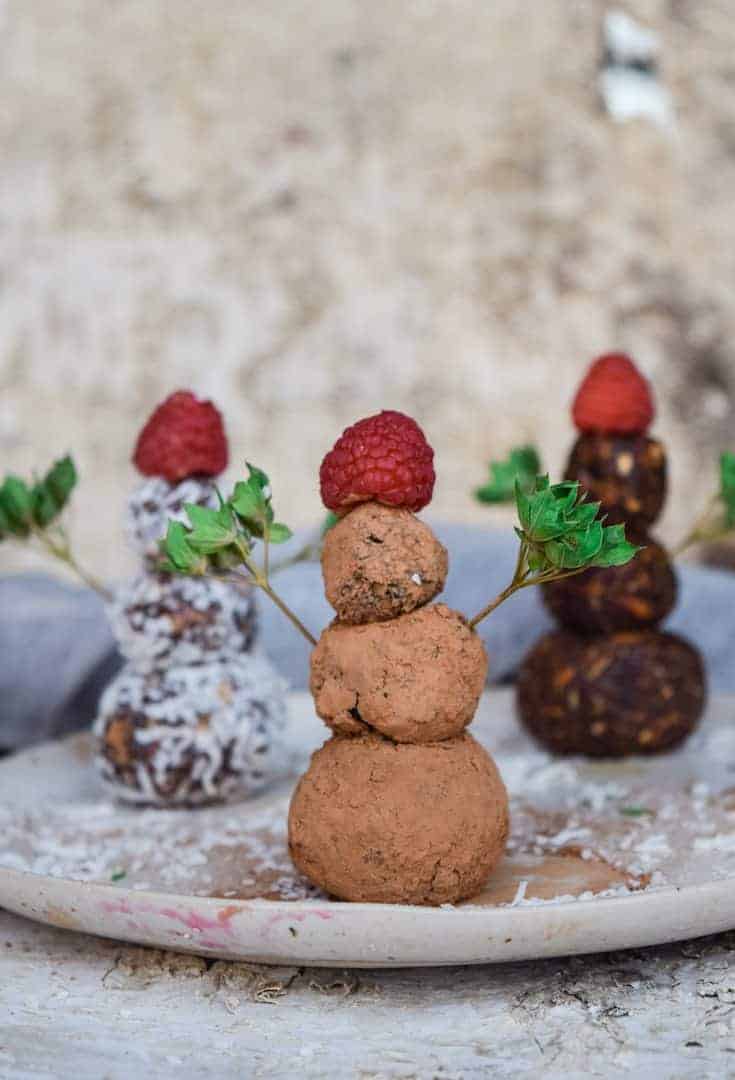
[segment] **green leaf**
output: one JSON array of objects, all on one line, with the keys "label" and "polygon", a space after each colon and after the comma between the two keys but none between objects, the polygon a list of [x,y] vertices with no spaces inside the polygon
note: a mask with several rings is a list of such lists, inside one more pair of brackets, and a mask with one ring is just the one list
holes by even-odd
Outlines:
[{"label": "green leaf", "polygon": [[545,545],[545,553],[548,560],[553,565],[561,569],[577,569],[592,563],[602,548],[603,540],[603,527],[601,522],[595,521],[586,528],[572,532],[558,540],[552,540]]},{"label": "green leaf", "polygon": [[206,573],[208,562],[204,555],[193,550],[189,542],[190,535],[182,523],[175,521],[169,521],[166,537],[160,542],[160,548],[162,553],[166,558],[164,566],[171,572],[199,575]]},{"label": "green leaf", "polygon": [[187,542],[190,548],[202,554],[211,554],[234,543],[237,533],[232,513],[229,507],[225,505],[217,510],[195,504],[185,504],[184,508],[193,528],[187,535]]},{"label": "green leaf", "polygon": [[735,453],[727,451],[722,453],[720,460],[720,475],[721,487],[720,494],[725,507],[726,521],[729,528],[735,526]]},{"label": "green leaf", "polygon": [[55,462],[44,478],[43,484],[50,492],[60,510],[65,506],[78,481],[78,476],[75,464],[70,455],[66,456]]},{"label": "green leaf", "polygon": [[621,525],[614,525],[603,528],[603,543],[599,552],[592,561],[591,565],[601,568],[606,568],[623,565],[629,562],[642,548],[629,542],[625,536],[625,527]]},{"label": "green leaf", "polygon": [[248,462],[246,463],[249,473],[249,482],[251,482],[265,494],[266,498],[270,498],[270,482],[268,476],[264,471]]},{"label": "green leaf", "polygon": [[321,526],[321,537],[323,538],[340,520],[339,516],[332,511],[328,511]]},{"label": "green leaf", "polygon": [[0,503],[0,541],[11,531],[10,521],[8,516],[2,505]]},{"label": "green leaf", "polygon": [[489,482],[475,490],[475,496],[478,501],[486,503],[501,503],[513,501],[516,483],[524,490],[531,490],[536,476],[540,470],[540,461],[538,453],[532,445],[512,448],[507,459],[500,461],[493,461],[489,463],[490,478]]},{"label": "green leaf", "polygon": [[264,501],[260,489],[251,485],[249,481],[238,481],[235,486],[233,494],[228,503],[238,516],[244,520],[252,519],[256,517]]},{"label": "green leaf", "polygon": [[631,806],[622,806],[619,810],[620,814],[627,817],[638,818],[645,816],[655,816],[655,811],[645,806],[629,805]]},{"label": "green leaf", "polygon": [[269,526],[268,534],[269,541],[274,544],[281,544],[292,538],[293,534],[289,527],[282,523],[275,523]]},{"label": "green leaf", "polygon": [[8,475],[0,489],[0,504],[8,521],[9,531],[15,535],[24,537],[28,535],[33,519],[33,503],[31,491],[26,483],[21,479],[12,475]]},{"label": "green leaf", "polygon": [[44,528],[59,515],[60,508],[45,482],[41,482],[34,487],[32,491],[33,519],[38,526]]}]

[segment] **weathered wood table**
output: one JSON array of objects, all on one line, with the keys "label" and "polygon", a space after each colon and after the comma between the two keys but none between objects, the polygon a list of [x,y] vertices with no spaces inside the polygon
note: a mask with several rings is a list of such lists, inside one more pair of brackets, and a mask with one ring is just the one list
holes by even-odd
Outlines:
[{"label": "weathered wood table", "polygon": [[521,1077],[542,1071],[545,1077],[602,1077],[721,1078],[735,1075],[735,932],[665,947],[579,958],[481,967],[380,971],[257,967],[145,949],[48,928],[0,911],[0,1076],[3,1080],[156,1078],[163,1077],[292,1077],[428,1078]]}]

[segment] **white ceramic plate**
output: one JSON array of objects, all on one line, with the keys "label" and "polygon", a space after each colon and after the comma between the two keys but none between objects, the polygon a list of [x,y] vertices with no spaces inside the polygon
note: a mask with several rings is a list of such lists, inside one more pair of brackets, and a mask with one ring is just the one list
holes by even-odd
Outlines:
[{"label": "white ceramic plate", "polygon": [[[316,893],[291,868],[285,845],[285,817],[292,780],[257,800],[221,808],[170,812],[122,809],[108,802],[97,788],[88,734],[43,745],[0,762],[0,905],[41,922],[137,943],[212,956],[273,963],[368,967],[494,962],[650,945],[735,928],[735,698],[713,701],[701,728],[683,749],[666,756],[615,763],[552,758],[533,745],[515,724],[511,692],[494,691],[485,696],[472,731],[495,755],[511,794],[513,823],[508,855],[481,895],[466,904],[438,909],[338,903]],[[306,694],[292,695],[290,730],[297,770],[325,736]]]}]

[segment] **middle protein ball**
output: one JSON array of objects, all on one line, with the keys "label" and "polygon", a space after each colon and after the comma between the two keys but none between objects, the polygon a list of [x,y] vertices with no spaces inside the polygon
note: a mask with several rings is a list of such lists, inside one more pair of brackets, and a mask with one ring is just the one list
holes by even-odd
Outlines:
[{"label": "middle protein ball", "polygon": [[399,742],[427,742],[450,738],[461,733],[474,716],[487,674],[488,662],[484,645],[462,615],[439,603],[386,622],[356,626],[335,622],[324,631],[311,656],[311,689],[318,714],[336,733],[359,734],[371,728]]},{"label": "middle protein ball", "polygon": [[329,530],[325,537],[322,555],[322,567],[326,596],[342,622],[353,624],[390,620],[430,602],[443,589],[448,571],[447,551],[429,528],[409,510],[388,507],[370,501],[355,508]]}]

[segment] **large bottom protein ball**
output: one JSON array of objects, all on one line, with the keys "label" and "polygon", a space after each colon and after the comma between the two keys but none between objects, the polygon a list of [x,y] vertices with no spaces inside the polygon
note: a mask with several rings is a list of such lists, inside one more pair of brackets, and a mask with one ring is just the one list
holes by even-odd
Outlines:
[{"label": "large bottom protein ball", "polygon": [[556,753],[619,757],[631,754],[649,754],[672,748],[692,732],[702,712],[706,697],[704,669],[699,653],[685,641],[672,634],[656,632],[622,632],[607,637],[583,638],[560,631],[546,634],[525,659],[519,672],[518,701],[521,721],[539,741]]},{"label": "large bottom protein ball", "polygon": [[473,718],[487,675],[487,656],[482,642],[463,616],[442,604],[431,605],[387,622],[352,626],[335,622],[324,631],[311,656],[311,689],[318,715],[336,732],[356,735],[372,728],[399,742],[430,742],[458,735]]},{"label": "large bottom protein ball", "polygon": [[122,801],[164,807],[198,805],[244,797],[258,791],[286,769],[282,734],[285,723],[284,684],[265,659],[248,656],[238,663],[217,663],[168,669],[146,675],[126,666],[104,693],[94,731],[98,739],[98,768],[109,792]]},{"label": "large bottom protein ball", "polygon": [[257,626],[257,616],[253,590],[245,583],[241,588],[214,578],[199,578],[161,574],[143,574],[118,590],[109,610],[110,619],[121,653],[141,671],[160,667],[199,664],[227,658],[237,659],[253,647]]},{"label": "large bottom protein ball", "polygon": [[630,540],[644,547],[631,561],[621,566],[586,570],[582,573],[543,586],[543,598],[547,607],[563,627],[583,633],[606,634],[621,630],[645,629],[660,623],[670,612],[676,603],[677,585],[675,573],[664,548],[649,537],[628,536]]},{"label": "large bottom protein ball", "polygon": [[431,601],[444,587],[448,569],[447,551],[428,527],[408,510],[388,507],[370,501],[357,506],[329,530],[325,537],[321,559],[326,596],[342,622],[356,624],[387,620],[413,610]]},{"label": "large bottom protein ball", "polygon": [[479,892],[504,851],[508,829],[508,801],[504,785],[491,758],[469,734],[432,744],[398,744],[373,733],[359,737],[334,737],[313,755],[309,769],[294,792],[289,815],[289,845],[294,864],[312,883],[344,901],[438,905],[468,899]]}]

